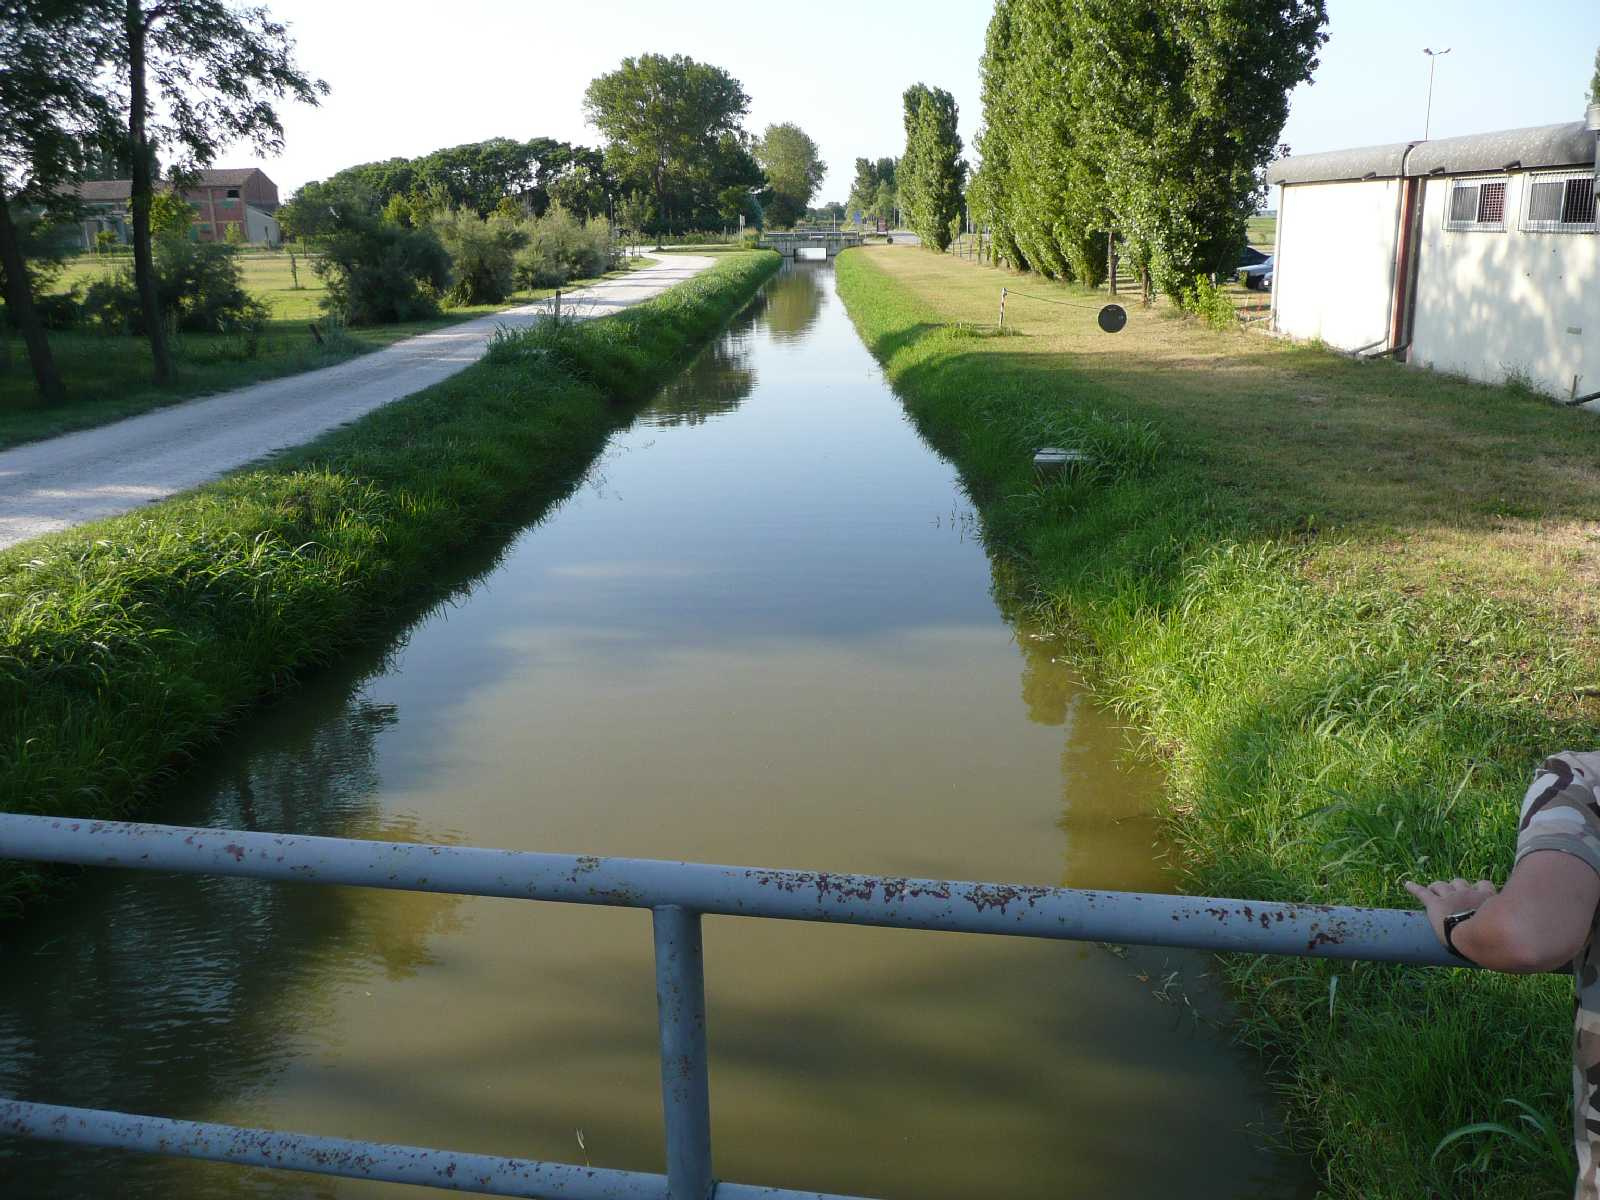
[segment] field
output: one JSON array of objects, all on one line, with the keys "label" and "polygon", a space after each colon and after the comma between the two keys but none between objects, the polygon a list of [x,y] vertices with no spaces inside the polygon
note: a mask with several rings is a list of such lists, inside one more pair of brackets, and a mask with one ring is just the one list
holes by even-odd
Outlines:
[{"label": "field", "polygon": [[1274,250],[1277,219],[1276,216],[1257,216],[1247,219],[1247,238],[1250,245],[1269,254]]},{"label": "field", "polygon": [[[1090,313],[1019,296],[1096,304],[1093,294],[923,251],[847,251],[837,268],[846,305],[924,434],[956,463],[984,518],[985,535],[1023,604],[1069,639],[1100,697],[1119,711],[1167,774],[1166,827],[1199,894],[1413,908],[1402,879],[1506,877],[1519,803],[1533,766],[1551,751],[1600,743],[1600,422],[1520,390],[1472,384],[1387,362],[1365,362],[1243,331],[1216,332],[1168,308],[1132,309],[1124,333],[1100,334]],[[1301,1144],[1316,1154],[1331,1197],[1527,1197],[1570,1194],[1570,980],[1234,956],[1221,964],[1240,1001],[1239,1034],[1272,1064]],[[1054,485],[1034,479],[1030,455],[1043,444],[1087,449],[1091,467]],[[1496,1120],[1532,1134],[1521,1139],[1483,1130],[1434,1153],[1450,1130]],[[1002,337],[993,325],[1000,286],[1015,287]],[[1551,1136],[1522,1123],[1512,1102],[1526,1103]]]},{"label": "field", "polygon": [[[142,339],[83,332],[52,332],[49,339],[70,394],[67,405],[48,409],[33,407],[33,383],[19,344],[13,339],[11,368],[0,371],[0,448],[102,424],[185,399],[329,365],[425,331],[549,296],[554,289],[524,292],[509,298],[505,305],[453,307],[436,319],[394,325],[337,331],[320,346],[308,327],[315,321],[327,326],[319,305],[326,290],[303,255],[298,264],[300,287],[294,288],[289,254],[282,251],[249,250],[241,252],[245,287],[268,303],[273,316],[258,340],[237,335],[183,334],[172,340],[179,380],[170,387],[158,388],[150,383],[151,361],[148,346]],[[84,255],[70,262],[57,283],[58,290],[87,285],[105,273],[127,268],[129,257]],[[569,282],[568,288],[594,281]]]}]

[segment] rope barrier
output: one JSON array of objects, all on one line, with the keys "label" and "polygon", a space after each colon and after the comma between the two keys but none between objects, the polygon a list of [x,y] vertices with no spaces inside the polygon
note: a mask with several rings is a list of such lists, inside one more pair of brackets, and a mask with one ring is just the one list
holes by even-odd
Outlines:
[{"label": "rope barrier", "polygon": [[1067,301],[1018,292],[1008,287],[1002,287],[999,308],[999,327],[1003,330],[1005,326],[1005,304],[1008,297],[1013,295],[1059,306],[1076,308],[1098,312],[1098,323],[1103,332],[1116,333],[1125,326],[1127,319],[1126,310],[1114,302],[1101,305]]}]

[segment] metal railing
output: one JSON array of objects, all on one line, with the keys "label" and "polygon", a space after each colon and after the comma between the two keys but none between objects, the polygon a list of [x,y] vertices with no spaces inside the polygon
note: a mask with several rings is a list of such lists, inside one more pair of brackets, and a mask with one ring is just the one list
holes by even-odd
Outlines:
[{"label": "metal railing", "polygon": [[666,1153],[665,1176],[0,1099],[0,1134],[494,1195],[574,1200],[851,1200],[814,1193],[719,1182],[713,1177],[701,917],[716,915],[1439,966],[1462,966],[1442,950],[1420,912],[1241,901],[1200,897],[709,865],[0,814],[0,858],[321,884],[648,909],[653,921]]}]

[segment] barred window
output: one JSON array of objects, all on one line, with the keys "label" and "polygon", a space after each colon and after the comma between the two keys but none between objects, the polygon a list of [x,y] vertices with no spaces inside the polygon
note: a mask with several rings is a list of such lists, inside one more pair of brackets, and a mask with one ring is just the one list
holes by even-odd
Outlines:
[{"label": "barred window", "polygon": [[1445,229],[1461,231],[1496,231],[1505,229],[1505,209],[1506,179],[1463,179],[1454,182],[1450,196]]},{"label": "barred window", "polygon": [[1596,189],[1594,176],[1586,172],[1578,175],[1552,175],[1534,176],[1529,179],[1527,203],[1522,228],[1529,232],[1572,233],[1596,233]]}]

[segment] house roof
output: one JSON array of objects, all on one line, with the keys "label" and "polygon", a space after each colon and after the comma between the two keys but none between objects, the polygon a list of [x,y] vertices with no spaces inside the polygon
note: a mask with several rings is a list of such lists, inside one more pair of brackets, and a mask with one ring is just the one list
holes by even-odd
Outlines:
[{"label": "house roof", "polygon": [[125,201],[131,197],[131,180],[96,180],[79,183],[77,190],[78,199],[88,202],[102,202]]},{"label": "house roof", "polygon": [[[91,203],[106,203],[130,200],[131,193],[131,179],[115,180],[93,180],[80,182],[77,189],[78,199]],[[205,169],[196,173],[196,187],[230,187],[242,185],[253,175],[261,174],[263,178],[267,178],[259,167]],[[164,182],[158,181],[157,187],[164,186]]]},{"label": "house roof", "polygon": [[1406,165],[1407,175],[1452,174],[1593,164],[1596,156],[1596,135],[1585,128],[1583,120],[1574,122],[1423,142],[1416,147]]},{"label": "house roof", "polygon": [[1341,181],[1399,177],[1404,167],[1406,154],[1417,143],[1405,142],[1295,156],[1275,161],[1269,166],[1267,180],[1269,184]]},{"label": "house roof", "polygon": [[1596,154],[1596,136],[1581,120],[1559,124],[1306,155],[1279,160],[1268,167],[1268,184],[1321,182],[1533,169],[1593,164]]},{"label": "house roof", "polygon": [[261,173],[259,168],[251,167],[249,168],[222,168],[201,170],[197,174],[197,186],[235,186],[244,183],[253,175]]}]

